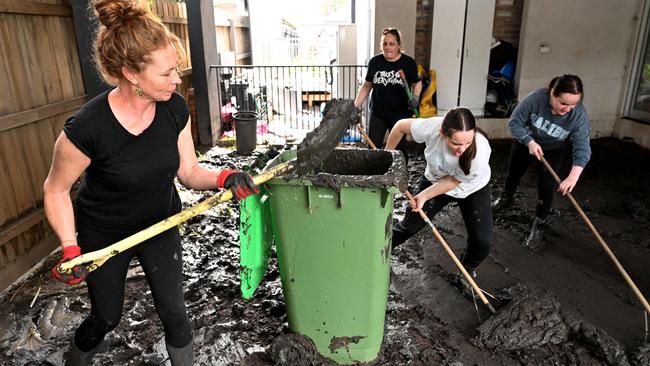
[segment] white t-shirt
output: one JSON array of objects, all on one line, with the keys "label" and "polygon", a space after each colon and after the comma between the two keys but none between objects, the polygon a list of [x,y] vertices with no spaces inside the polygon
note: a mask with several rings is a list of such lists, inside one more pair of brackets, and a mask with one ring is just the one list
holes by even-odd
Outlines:
[{"label": "white t-shirt", "polygon": [[416,142],[427,144],[424,153],[427,164],[424,176],[431,182],[435,182],[446,176],[452,176],[461,182],[458,186],[445,194],[455,198],[464,198],[484,187],[490,181],[491,173],[489,162],[491,150],[488,140],[483,134],[476,132],[475,137],[477,147],[476,156],[472,161],[469,174],[465,174],[459,165],[459,157],[454,156],[447,146],[441,135],[440,129],[444,117],[433,117],[425,119],[414,119],[411,124],[411,135]]}]

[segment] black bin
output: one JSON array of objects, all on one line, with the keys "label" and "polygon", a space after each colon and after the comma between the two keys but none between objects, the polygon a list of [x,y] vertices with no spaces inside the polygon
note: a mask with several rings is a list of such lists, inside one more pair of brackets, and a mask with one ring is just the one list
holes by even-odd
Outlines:
[{"label": "black bin", "polygon": [[257,141],[257,127],[258,113],[251,111],[240,111],[233,114],[233,120],[235,125],[236,141],[236,151],[240,154],[248,154],[252,153],[256,146]]}]

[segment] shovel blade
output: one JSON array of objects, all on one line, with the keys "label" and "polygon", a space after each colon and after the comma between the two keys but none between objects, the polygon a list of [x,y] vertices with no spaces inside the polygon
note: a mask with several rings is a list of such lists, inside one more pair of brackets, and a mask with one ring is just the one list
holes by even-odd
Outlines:
[{"label": "shovel blade", "polygon": [[298,145],[297,158],[297,165],[296,169],[299,175],[305,174],[315,169],[320,165],[339,142],[345,134],[349,126],[354,126],[360,117],[360,110],[355,108],[353,100],[331,100],[326,106],[323,119],[319,126],[306,135],[305,139]]}]

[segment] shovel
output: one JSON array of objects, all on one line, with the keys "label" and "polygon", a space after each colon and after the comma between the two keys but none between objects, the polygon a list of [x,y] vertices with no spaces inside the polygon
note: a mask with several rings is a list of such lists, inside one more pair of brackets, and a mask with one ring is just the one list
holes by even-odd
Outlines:
[{"label": "shovel", "polygon": [[[424,212],[420,210],[419,213],[422,218],[432,230],[434,235],[443,247],[446,252],[471,286],[480,299],[493,315],[496,312],[494,308],[484,295],[483,292],[473,279],[453,252],[446,241],[439,232]],[[374,149],[376,149],[376,145],[372,142],[360,124],[357,124],[357,129],[369,145]],[[414,198],[408,190],[404,192],[409,200],[413,200]]]},{"label": "shovel", "polygon": [[[618,270],[644,307],[647,314],[650,314],[650,305],[623,267],[597,230],[581,208],[570,192],[566,192],[566,196],[576,209],[581,217],[593,233]],[[561,185],[561,180],[551,166],[542,155],[541,157],[541,161],[557,183]]]},{"label": "shovel", "polygon": [[[409,103],[414,99],[414,96],[411,91],[409,86],[404,72],[400,68],[399,73],[399,74],[405,89]],[[414,113],[416,118],[419,118],[419,113],[418,108],[414,108]]]},{"label": "shovel", "polygon": [[[309,133],[299,145],[296,159],[277,165],[265,172],[253,177],[255,184],[260,185],[278,175],[284,174],[295,169],[302,173],[315,168],[324,160],[338,143],[345,133],[348,127],[356,123],[359,115],[352,101],[346,100],[333,100],[327,106],[325,116],[319,126]],[[60,265],[58,270],[63,273],[71,274],[74,266],[85,265],[89,273],[96,269],[112,257],[196,216],[221,203],[231,200],[234,196],[231,190],[218,192],[211,197],[197,204],[105,248],[84,254]]]}]

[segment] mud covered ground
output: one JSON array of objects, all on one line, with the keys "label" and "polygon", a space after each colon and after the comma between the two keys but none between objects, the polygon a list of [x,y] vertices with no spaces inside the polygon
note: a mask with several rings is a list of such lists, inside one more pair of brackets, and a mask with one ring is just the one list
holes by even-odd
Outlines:
[{"label": "mud covered ground", "polygon": [[[478,306],[463,296],[455,282],[455,267],[427,228],[394,251],[383,348],[374,365],[595,365],[650,365],[650,345],[644,343],[645,323],[643,308],[582,220],[567,200],[558,196],[543,248],[534,252],[521,245],[531,220],[536,199],[534,173],[524,176],[516,209],[496,215],[492,253],[478,271],[478,284],[497,299],[489,298],[498,311],[492,316],[479,301]],[[278,270],[275,260],[253,299],[245,302],[239,295],[238,205],[229,202],[183,225],[186,301],[195,332],[196,365],[325,365],[329,362],[310,353],[304,340],[289,335]],[[629,143],[611,139],[593,140],[593,157],[573,194],[644,295],[650,297],[650,173],[647,168],[650,153]],[[0,365],[61,365],[73,331],[90,309],[84,284],[70,287],[52,281],[47,273],[58,257],[58,252],[45,260],[30,276],[18,282],[0,296]],[[144,275],[135,261],[130,269],[124,315],[119,327],[108,335],[95,360],[96,365],[157,365],[165,363],[166,354],[162,330],[153,306]],[[465,228],[457,208],[449,207],[433,220],[456,254],[465,246]],[[503,183],[510,141],[492,141],[493,196]],[[206,154],[204,164],[215,167],[240,167],[252,163],[256,156],[244,157],[217,148]],[[423,159],[414,154],[409,164],[412,188],[423,171]],[[208,196],[206,192],[180,192],[188,206]],[[403,214],[404,197],[397,195],[396,216]],[[559,173],[566,176],[568,165]]]}]

